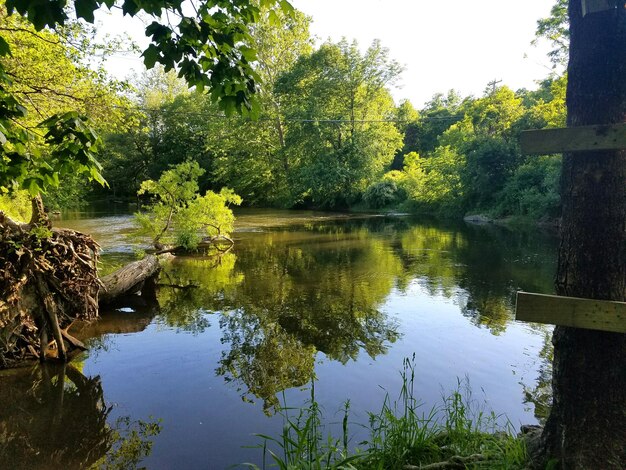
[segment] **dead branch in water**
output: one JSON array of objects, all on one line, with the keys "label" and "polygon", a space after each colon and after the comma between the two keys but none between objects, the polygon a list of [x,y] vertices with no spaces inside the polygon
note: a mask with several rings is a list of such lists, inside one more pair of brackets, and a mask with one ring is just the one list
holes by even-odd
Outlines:
[{"label": "dead branch in water", "polygon": [[98,293],[100,286],[97,275],[98,245],[90,236],[72,230],[51,228],[40,198],[33,198],[33,214],[30,223],[20,223],[0,212],[0,316],[0,368],[30,357],[37,357],[43,361],[48,355],[64,359],[69,349],[78,347],[63,330],[76,319],[92,320],[98,317]]},{"label": "dead branch in water", "polygon": [[8,367],[30,358],[37,358],[43,361],[50,357],[66,360],[72,351],[86,349],[83,344],[66,331],[75,320],[91,321],[97,319],[100,301],[110,302],[121,296],[137,292],[159,269],[157,257],[153,256],[129,265],[106,277],[101,282],[98,277],[97,268],[99,246],[90,236],[72,230],[52,228],[39,197],[33,199],[33,215],[29,223],[16,222],[0,210],[0,308],[0,368]]},{"label": "dead branch in water", "polygon": [[143,259],[129,264],[106,276],[101,279],[103,287],[100,292],[100,304],[106,304],[110,303],[121,296],[134,294],[141,290],[145,281],[155,275],[159,269],[159,261],[156,255],[150,255]]}]

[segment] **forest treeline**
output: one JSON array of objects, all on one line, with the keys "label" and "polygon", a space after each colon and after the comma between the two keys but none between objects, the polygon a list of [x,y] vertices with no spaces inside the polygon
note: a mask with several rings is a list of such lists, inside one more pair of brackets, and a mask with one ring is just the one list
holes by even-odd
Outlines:
[{"label": "forest treeline", "polygon": [[[229,187],[243,199],[244,206],[331,209],[397,209],[452,218],[479,212],[495,217],[553,218],[558,214],[560,156],[523,156],[518,145],[521,130],[564,126],[566,77],[553,74],[538,84],[537,90],[512,90],[505,86],[487,88],[481,97],[463,97],[453,90],[436,94],[420,110],[408,101],[394,103],[391,92],[403,70],[378,40],[365,49],[347,40],[316,45],[309,31],[310,19],[297,11],[294,15],[266,14],[252,29],[256,69],[258,75],[260,111],[242,117],[223,103],[219,108],[209,95],[190,90],[181,78],[158,67],[127,83],[108,79],[104,66],[106,57],[127,44],[120,40],[95,41],[96,32],[77,22],[60,31],[35,32],[27,22],[2,10],[0,28],[15,55],[6,61],[14,92],[37,119],[76,107],[90,118],[100,138],[98,158],[108,187],[86,185],[84,176],[67,171],[58,188],[49,190],[44,199],[50,208],[64,208],[95,199],[134,200],[144,180],[158,180],[163,172],[180,163],[193,160],[204,171],[199,182],[201,192]],[[11,204],[4,196],[3,207]]]}]

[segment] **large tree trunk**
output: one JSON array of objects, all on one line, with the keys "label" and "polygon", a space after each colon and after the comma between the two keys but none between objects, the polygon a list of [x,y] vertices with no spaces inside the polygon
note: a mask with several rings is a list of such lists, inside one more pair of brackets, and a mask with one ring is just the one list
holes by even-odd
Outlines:
[{"label": "large tree trunk", "polygon": [[[554,333],[553,406],[542,436],[546,459],[558,459],[560,469],[626,469],[626,335],[556,326]],[[562,238],[560,247],[556,287],[558,295],[620,301],[626,301],[626,151],[591,151],[564,155],[562,175]],[[626,13],[623,2],[618,2],[618,8],[582,16],[581,0],[571,0],[569,6],[571,39],[567,97],[568,126],[618,123],[626,121]]]}]

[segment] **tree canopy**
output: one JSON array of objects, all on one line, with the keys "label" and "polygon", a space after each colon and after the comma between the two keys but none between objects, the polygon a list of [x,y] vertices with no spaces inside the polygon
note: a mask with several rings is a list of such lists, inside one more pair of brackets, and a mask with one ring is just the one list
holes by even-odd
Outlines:
[{"label": "tree canopy", "polygon": [[[133,0],[125,0],[121,6],[123,13],[133,16],[143,11],[154,19],[146,28],[146,34],[152,38],[152,44],[143,52],[144,62],[149,69],[159,62],[168,70],[176,69],[179,76],[198,90],[210,89],[210,95],[228,115],[237,112],[252,115],[258,114],[258,105],[253,97],[257,91],[258,74],[251,65],[256,56],[249,25],[259,20],[262,9],[267,9],[274,18],[278,9],[288,15],[294,10],[286,0],[274,0],[226,2],[209,0],[198,2],[192,15],[186,13],[182,0],[162,0],[138,3]],[[59,175],[86,172],[92,178],[104,183],[100,166],[95,157],[98,144],[96,135],[88,125],[78,106],[70,111],[59,112],[40,121],[36,127],[43,129],[41,138],[26,122],[28,111],[13,87],[18,80],[11,74],[9,62],[14,53],[5,33],[17,29],[10,26],[2,30],[0,37],[0,139],[4,151],[0,165],[0,189],[5,193],[19,185],[35,195],[49,186],[59,186]],[[27,26],[17,28],[54,44],[54,40],[45,38],[47,27],[57,31],[72,24],[71,17],[93,23],[95,10],[103,6],[114,7],[114,0],[96,1],[77,0],[68,6],[66,0],[7,0],[5,13],[12,17],[17,12],[21,17],[8,21],[21,22]],[[32,88],[21,91],[22,95],[30,91],[50,91],[40,85],[38,90],[22,79],[21,84]],[[64,93],[65,97],[76,98],[72,93]]]}]

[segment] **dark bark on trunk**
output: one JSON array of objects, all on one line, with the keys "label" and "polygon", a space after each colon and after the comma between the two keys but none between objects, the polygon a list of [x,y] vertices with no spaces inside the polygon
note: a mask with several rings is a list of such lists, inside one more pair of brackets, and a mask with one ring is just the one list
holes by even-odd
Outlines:
[{"label": "dark bark on trunk", "polygon": [[[562,469],[626,469],[626,335],[556,326],[553,338],[554,349],[553,406],[542,437],[545,452],[543,460],[557,459]],[[562,175],[562,236],[559,255],[556,289],[558,295],[620,301],[626,301],[626,151],[591,151],[564,155]],[[617,8],[582,17],[581,0],[571,0],[569,5],[571,38],[567,96],[568,126],[618,123],[626,121],[626,11],[622,2]]]}]

